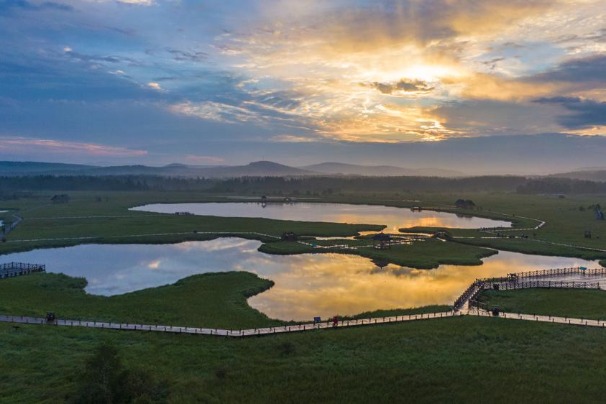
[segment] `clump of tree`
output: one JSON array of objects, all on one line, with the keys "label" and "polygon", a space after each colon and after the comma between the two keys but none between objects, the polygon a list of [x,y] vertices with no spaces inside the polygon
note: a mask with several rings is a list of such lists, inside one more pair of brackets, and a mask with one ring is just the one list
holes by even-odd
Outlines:
[{"label": "clump of tree", "polygon": [[476,205],[472,200],[466,199],[458,199],[455,201],[455,205],[457,208],[464,209],[473,209],[477,206]]},{"label": "clump of tree", "polygon": [[365,177],[331,176],[291,177],[243,177],[224,179],[196,177],[167,177],[147,175],[129,175],[83,176],[67,175],[63,176],[43,175],[13,177],[9,176],[0,177],[0,199],[16,199],[25,192],[45,190],[61,191],[65,192],[74,190],[91,191],[200,191],[226,194],[280,196],[330,196],[354,193],[359,194],[429,192],[454,192],[461,193],[482,191],[499,192],[516,192],[530,194],[542,193],[561,194],[590,194],[606,192],[606,182],[598,182],[560,178],[529,178],[518,176],[489,176],[458,178],[420,177]]},{"label": "clump of tree", "polygon": [[167,382],[157,380],[154,376],[144,370],[131,370],[124,366],[118,351],[112,344],[102,343],[95,350],[91,356],[87,359],[79,381],[78,389],[74,398],[73,402],[80,403],[130,403],[134,402],[161,403],[167,402],[169,391]]}]

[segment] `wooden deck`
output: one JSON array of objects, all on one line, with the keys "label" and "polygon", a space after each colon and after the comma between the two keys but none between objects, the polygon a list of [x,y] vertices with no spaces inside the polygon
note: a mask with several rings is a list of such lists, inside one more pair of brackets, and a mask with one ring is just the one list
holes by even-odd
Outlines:
[{"label": "wooden deck", "polygon": [[45,272],[45,265],[11,262],[11,263],[0,264],[0,279],[13,277],[27,275],[32,273],[41,272]]}]

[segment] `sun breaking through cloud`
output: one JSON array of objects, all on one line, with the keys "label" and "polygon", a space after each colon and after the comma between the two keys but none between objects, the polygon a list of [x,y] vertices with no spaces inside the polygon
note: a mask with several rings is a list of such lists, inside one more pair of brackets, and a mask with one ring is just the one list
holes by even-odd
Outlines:
[{"label": "sun breaking through cloud", "polygon": [[0,2],[0,103],[0,131],[34,139],[69,139],[78,144],[82,132],[100,137],[90,144],[135,138],[131,144],[148,144],[159,153],[176,153],[206,156],[207,152],[191,153],[192,144],[226,142],[210,155],[233,149],[235,142],[271,142],[285,147],[335,142],[373,144],[442,141],[460,138],[565,133],[604,135],[601,114],[606,97],[606,13],[601,0],[401,0],[309,0],[206,2],[163,0],[88,0],[76,2],[64,0],[27,0],[16,2]]}]

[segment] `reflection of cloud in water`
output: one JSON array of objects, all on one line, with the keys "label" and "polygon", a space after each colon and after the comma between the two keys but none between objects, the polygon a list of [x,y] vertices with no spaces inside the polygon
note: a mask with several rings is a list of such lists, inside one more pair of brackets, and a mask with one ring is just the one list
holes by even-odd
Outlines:
[{"label": "reflection of cloud in water", "polygon": [[508,273],[549,268],[579,266],[595,267],[591,262],[573,258],[545,257],[503,252],[485,259],[483,266],[460,266],[446,265],[434,270],[419,270],[390,265],[381,270],[366,258],[336,254],[311,254],[291,256],[271,256],[256,251],[261,243],[257,241],[229,238],[203,242],[189,242],[172,245],[84,245],[66,248],[38,250],[7,255],[5,261],[45,263],[49,272],[62,272],[72,276],[85,276],[88,281],[87,291],[92,294],[113,295],[171,283],[194,274],[225,271],[250,271],[275,281],[275,287],[248,300],[251,305],[273,318],[307,320],[318,315],[325,317],[337,314],[345,315],[378,309],[404,308],[434,304],[450,304],[476,278],[504,275]]},{"label": "reflection of cloud in water", "polygon": [[182,251],[207,251],[209,252],[227,250],[237,248],[241,249],[251,244],[251,240],[235,238],[218,238],[213,240],[207,241],[202,243],[193,241],[194,242],[185,242],[171,245],[169,246]]},{"label": "reflection of cloud in water", "polygon": [[161,262],[160,260],[155,260],[151,262],[146,266],[150,269],[153,270],[159,269]]},{"label": "reflection of cloud in water", "polygon": [[186,211],[198,215],[206,215],[230,217],[260,217],[272,219],[331,222],[359,224],[371,224],[386,225],[389,231],[396,232],[399,228],[419,226],[454,227],[469,228],[495,227],[500,226],[509,227],[511,223],[476,217],[460,217],[456,214],[424,210],[420,212],[413,212],[409,209],[374,205],[355,205],[328,203],[300,203],[280,205],[267,204],[270,209],[263,209],[259,203],[248,203],[236,202],[234,203],[200,203],[178,204],[154,204],[133,208],[132,210],[162,213],[172,213]]},{"label": "reflection of cloud in water", "polygon": [[307,320],[319,315],[325,317],[337,314],[345,315],[358,313],[371,310],[415,307],[433,304],[451,304],[469,284],[478,278],[507,275],[507,273],[560,267],[585,266],[596,266],[589,262],[581,259],[556,257],[526,256],[518,253],[500,252],[499,254],[485,259],[483,266],[465,266],[445,265],[433,270],[418,270],[390,265],[381,270],[360,257],[328,256],[299,256],[299,258],[309,260],[307,264],[300,260],[295,267],[289,266],[287,270],[272,275],[271,279],[276,283],[275,287],[265,293],[252,297],[249,304],[272,317],[284,319]]}]

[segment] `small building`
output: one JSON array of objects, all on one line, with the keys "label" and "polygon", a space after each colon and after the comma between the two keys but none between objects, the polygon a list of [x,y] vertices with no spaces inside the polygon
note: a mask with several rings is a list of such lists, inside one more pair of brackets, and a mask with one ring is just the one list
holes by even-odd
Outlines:
[{"label": "small building", "polygon": [[440,231],[433,233],[434,234],[430,237],[443,240],[448,240],[452,238],[450,234],[451,233],[449,233],[445,231]]},{"label": "small building", "polygon": [[377,249],[381,249],[382,250],[391,248],[391,239],[392,241],[391,235],[387,234],[381,232],[376,234],[372,237],[373,241],[373,247]]},{"label": "small building", "polygon": [[296,241],[298,240],[298,236],[293,232],[286,232],[282,234],[281,239],[283,241]]}]

